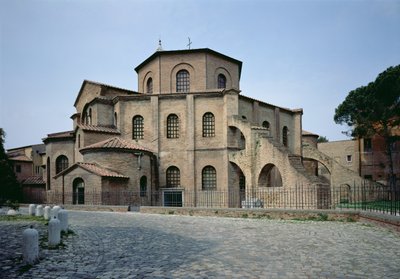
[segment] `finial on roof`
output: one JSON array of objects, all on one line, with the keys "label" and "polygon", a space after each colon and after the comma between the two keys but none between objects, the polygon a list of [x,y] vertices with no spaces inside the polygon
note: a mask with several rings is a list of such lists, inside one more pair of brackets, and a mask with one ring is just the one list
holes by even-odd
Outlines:
[{"label": "finial on roof", "polygon": [[187,43],[188,49],[191,49],[191,45],[192,43],[190,37],[188,37],[188,45]]},{"label": "finial on roof", "polygon": [[159,39],[159,45],[157,49],[157,51],[162,51],[163,50],[162,46],[161,39]]}]

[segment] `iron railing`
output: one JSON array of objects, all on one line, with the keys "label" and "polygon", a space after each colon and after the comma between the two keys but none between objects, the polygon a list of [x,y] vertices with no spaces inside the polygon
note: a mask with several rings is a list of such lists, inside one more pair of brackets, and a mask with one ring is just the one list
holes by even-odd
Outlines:
[{"label": "iron railing", "polygon": [[99,191],[85,191],[81,193],[50,191],[36,192],[26,196],[24,202],[29,203],[68,204],[101,205],[123,205],[136,207],[141,206],[171,206],[188,207],[260,208],[305,209],[331,209],[375,211],[395,215],[400,215],[400,190],[392,190],[387,187],[377,187],[366,184],[358,186],[325,187],[321,186],[308,186],[298,185],[294,188],[286,189],[282,187],[269,187],[240,191],[193,191],[181,189],[167,188],[152,192],[124,191],[103,192]]}]

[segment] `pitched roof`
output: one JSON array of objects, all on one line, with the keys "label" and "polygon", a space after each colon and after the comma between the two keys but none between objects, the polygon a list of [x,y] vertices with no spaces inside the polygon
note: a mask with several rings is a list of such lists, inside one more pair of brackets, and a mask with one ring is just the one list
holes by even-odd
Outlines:
[{"label": "pitched roof", "polygon": [[77,165],[90,172],[99,176],[106,177],[126,178],[130,178],[117,172],[100,166],[100,165],[92,163],[88,163],[78,162]]},{"label": "pitched roof", "polygon": [[313,136],[318,137],[320,136],[314,133],[309,132],[305,130],[302,130],[302,135],[305,136]]},{"label": "pitched roof", "polygon": [[49,140],[59,140],[70,139],[74,138],[74,131],[63,131],[65,132],[60,132],[56,133],[48,134],[46,138],[43,139],[44,143],[45,142]]},{"label": "pitched roof", "polygon": [[25,155],[16,155],[18,156],[9,157],[9,160],[14,161],[19,161],[32,162],[32,159],[28,157]]},{"label": "pitched roof", "polygon": [[54,178],[56,178],[62,175],[64,175],[76,168],[79,167],[89,172],[98,176],[105,177],[118,178],[129,179],[129,177],[123,175],[115,171],[106,168],[94,163],[90,163],[78,162],[68,168],[57,174]]},{"label": "pitched roof", "polygon": [[120,131],[114,126],[98,126],[92,125],[78,124],[78,127],[85,131],[98,132],[116,134],[120,134]]},{"label": "pitched roof", "polygon": [[45,182],[41,176],[31,176],[24,180],[22,184],[27,185],[41,184],[45,184]]},{"label": "pitched roof", "polygon": [[150,152],[150,150],[138,145],[131,142],[129,142],[118,137],[114,137],[91,145],[85,147],[80,150],[80,152],[84,152],[88,150],[99,149],[103,149],[101,150],[108,149],[126,151],[131,151],[135,150],[144,151]]}]

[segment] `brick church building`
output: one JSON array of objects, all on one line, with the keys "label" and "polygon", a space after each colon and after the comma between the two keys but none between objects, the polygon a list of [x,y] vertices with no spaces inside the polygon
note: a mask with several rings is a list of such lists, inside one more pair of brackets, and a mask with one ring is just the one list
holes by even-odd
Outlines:
[{"label": "brick church building", "polygon": [[[135,68],[138,76],[138,90],[134,91],[85,80],[82,85],[75,102],[76,113],[72,115],[73,130],[50,134],[45,139],[45,171],[43,175],[49,202],[60,202],[68,204],[91,204],[100,203],[125,204],[135,203],[134,199],[140,199],[140,204],[157,205],[210,206],[216,205],[234,207],[241,206],[244,200],[251,200],[251,193],[257,192],[266,207],[271,200],[284,206],[290,196],[274,198],[273,193],[278,189],[290,190],[300,184],[304,187],[324,187],[323,182],[311,171],[307,171],[302,164],[302,109],[287,109],[245,96],[240,92],[240,82],[242,62],[210,49],[206,48],[170,51],[158,50]],[[316,201],[312,197],[309,204],[313,205]]]}]

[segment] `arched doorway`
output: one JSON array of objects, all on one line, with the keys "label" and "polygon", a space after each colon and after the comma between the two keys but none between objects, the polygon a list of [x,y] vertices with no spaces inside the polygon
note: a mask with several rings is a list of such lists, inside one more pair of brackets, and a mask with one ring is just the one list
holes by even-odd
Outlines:
[{"label": "arched doorway", "polygon": [[258,187],[281,187],[283,186],[282,179],[279,169],[273,164],[268,164],[263,167],[259,176],[258,183]]},{"label": "arched doorway", "polygon": [[85,200],[84,193],[84,182],[82,178],[76,178],[73,182],[73,204],[83,204],[85,203],[84,198]]},{"label": "arched doorway", "polygon": [[231,193],[233,194],[231,200],[231,205],[229,206],[236,207],[241,207],[241,203],[246,199],[246,178],[243,172],[239,166],[233,162],[230,162],[230,182],[229,180],[230,185],[233,185]]}]

